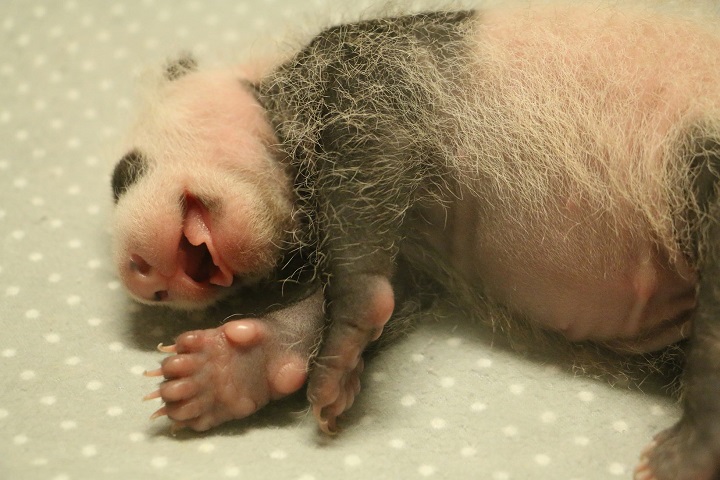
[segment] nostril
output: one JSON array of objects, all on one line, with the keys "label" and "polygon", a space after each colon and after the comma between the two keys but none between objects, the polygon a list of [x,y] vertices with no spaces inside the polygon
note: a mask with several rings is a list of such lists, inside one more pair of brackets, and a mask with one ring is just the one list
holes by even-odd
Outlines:
[{"label": "nostril", "polygon": [[151,272],[152,268],[143,258],[136,254],[132,254],[130,260],[130,268],[131,270],[139,273],[144,276],[148,275]]},{"label": "nostril", "polygon": [[157,301],[162,301],[167,299],[168,297],[168,291],[166,290],[159,290],[161,291],[156,291],[154,294],[154,300]]}]

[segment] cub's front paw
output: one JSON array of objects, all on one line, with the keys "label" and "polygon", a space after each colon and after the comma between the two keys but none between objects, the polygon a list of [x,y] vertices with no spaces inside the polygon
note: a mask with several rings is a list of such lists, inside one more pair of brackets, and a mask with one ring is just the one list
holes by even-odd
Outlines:
[{"label": "cub's front paw", "polygon": [[673,427],[659,434],[655,438],[642,454],[634,475],[634,480],[715,480],[720,478],[720,459],[714,449],[713,441],[685,418]]},{"label": "cub's front paw", "polygon": [[350,364],[344,368],[316,358],[316,363],[313,368],[313,373],[308,388],[308,398],[312,406],[313,413],[321,430],[329,435],[337,432],[337,417],[350,408],[361,388],[360,377],[364,367],[364,360],[360,356],[357,361]]},{"label": "cub's front paw", "polygon": [[188,427],[197,431],[204,431],[227,421],[247,417],[264,406],[270,401],[281,398],[300,389],[307,379],[307,357],[290,350],[287,345],[281,345],[272,329],[266,322],[256,319],[231,321],[218,328],[187,332],[178,337],[175,344],[169,347],[158,347],[161,351],[172,354],[162,362],[160,369],[145,373],[148,377],[163,376],[166,380],[160,384],[159,389],[145,397],[146,400],[161,398],[165,404],[151,418],[167,415],[174,423],[174,428]]}]

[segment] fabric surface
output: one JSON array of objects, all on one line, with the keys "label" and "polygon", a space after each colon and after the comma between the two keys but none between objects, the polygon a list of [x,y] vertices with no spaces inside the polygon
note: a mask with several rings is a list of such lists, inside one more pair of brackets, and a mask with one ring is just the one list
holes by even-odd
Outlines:
[{"label": "fabric surface", "polygon": [[93,1],[87,0],[3,0],[0,4],[0,326],[0,479],[176,479],[269,478],[306,480],[379,478],[586,479],[629,478],[639,453],[654,433],[672,424],[680,415],[676,403],[665,395],[616,386],[572,374],[552,358],[532,359],[500,347],[492,336],[450,313],[444,320],[429,320],[368,364],[361,397],[342,421],[343,432],[331,438],[319,433],[301,395],[271,405],[250,419],[231,423],[204,434],[186,432],[170,435],[167,420],[148,421],[158,403],[140,401],[156,382],[141,375],[164,357],[153,348],[185,330],[216,325],[225,317],[217,313],[205,317],[139,307],[126,298],[111,265],[108,228],[112,211],[108,174],[122,153],[117,147],[130,116],[140,74],[182,50],[196,51],[202,62],[233,62],[267,45],[296,46],[320,25],[353,18],[370,7],[372,2],[336,2],[332,0],[216,0],[212,1],[138,0]]}]

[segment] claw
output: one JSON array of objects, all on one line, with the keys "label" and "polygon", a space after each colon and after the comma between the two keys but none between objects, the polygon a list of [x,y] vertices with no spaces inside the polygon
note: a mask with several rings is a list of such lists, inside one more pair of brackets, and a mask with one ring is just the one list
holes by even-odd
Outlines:
[{"label": "claw", "polygon": [[336,422],[336,417],[328,418],[325,417],[322,412],[323,408],[318,406],[313,406],[313,414],[317,420],[320,430],[324,433],[332,436],[338,433]]},{"label": "claw", "polygon": [[177,353],[177,348],[175,344],[167,346],[165,346],[161,343],[157,345],[157,350],[164,353]]},{"label": "claw", "polygon": [[158,390],[155,391],[143,397],[143,401],[147,401],[156,399],[161,397],[160,391]]},{"label": "claw", "polygon": [[154,420],[162,416],[166,416],[167,414],[167,410],[165,406],[163,406],[151,415],[150,420]]},{"label": "claw", "polygon": [[144,376],[149,377],[156,377],[163,376],[163,373],[161,368],[159,368],[155,370],[146,370],[143,374]]}]

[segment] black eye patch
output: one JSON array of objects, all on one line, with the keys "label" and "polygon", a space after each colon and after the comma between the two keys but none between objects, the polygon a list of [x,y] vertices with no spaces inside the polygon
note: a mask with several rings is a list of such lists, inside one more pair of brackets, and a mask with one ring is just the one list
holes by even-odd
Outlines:
[{"label": "black eye patch", "polygon": [[125,193],[129,188],[141,178],[147,169],[147,162],[144,156],[138,150],[133,150],[121,158],[115,167],[112,176],[111,184],[115,203],[117,203],[121,195]]}]

